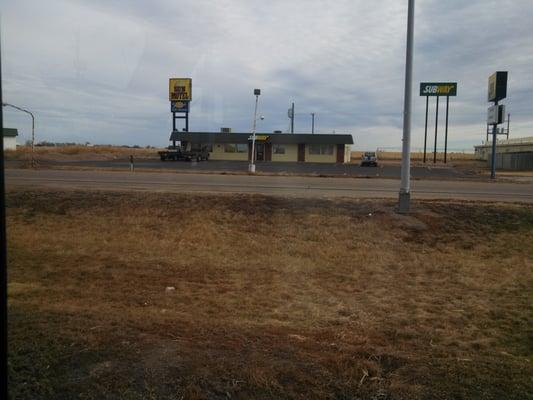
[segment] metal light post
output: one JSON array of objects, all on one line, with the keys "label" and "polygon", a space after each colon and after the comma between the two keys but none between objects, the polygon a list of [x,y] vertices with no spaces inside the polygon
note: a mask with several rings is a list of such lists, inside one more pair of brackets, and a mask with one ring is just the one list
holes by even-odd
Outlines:
[{"label": "metal light post", "polygon": [[257,113],[258,103],[258,99],[261,93],[260,89],[254,89],[254,94],[256,97],[255,105],[253,122],[252,135],[252,139],[251,160],[249,166],[249,172],[251,173],[255,173],[255,151],[256,129]]},{"label": "metal light post", "polygon": [[33,113],[27,110],[11,104],[9,103],[3,103],[1,104],[5,107],[11,107],[15,109],[26,113],[30,115],[32,119],[32,131],[31,152],[31,165],[32,169],[35,165],[34,156],[34,141],[35,137],[34,133],[35,125],[35,119]]},{"label": "metal light post", "polygon": [[[6,225],[5,202],[5,188],[3,138],[0,141],[0,354],[2,355],[0,363],[0,398],[9,399],[8,382],[8,328],[8,302],[7,293],[8,285],[7,264]],[[0,51],[0,103],[2,103],[2,75],[1,48]],[[0,130],[3,136],[3,109],[0,109]],[[2,41],[0,37],[0,48]]]},{"label": "metal light post", "polygon": [[401,185],[399,195],[398,213],[408,213],[410,209],[410,151],[411,117],[412,95],[413,56],[414,26],[414,18],[415,0],[409,0],[408,7],[407,45],[406,50],[405,90],[404,95],[404,111],[403,132],[402,155],[401,178]]},{"label": "metal light post", "polygon": [[312,132],[310,133],[314,134],[314,125],[315,117],[315,113],[311,113],[312,119]]}]

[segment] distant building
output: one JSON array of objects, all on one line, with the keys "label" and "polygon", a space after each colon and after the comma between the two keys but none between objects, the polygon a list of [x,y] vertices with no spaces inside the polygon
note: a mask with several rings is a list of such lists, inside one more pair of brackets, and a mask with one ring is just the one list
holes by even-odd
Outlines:
[{"label": "distant building", "polygon": [[16,142],[16,138],[18,135],[18,130],[13,128],[3,128],[3,142],[4,150],[16,150],[17,143]]},{"label": "distant building", "polygon": [[[350,150],[353,140],[352,135],[318,134],[260,133],[256,135],[255,153],[257,162],[305,162],[328,163],[350,163]],[[186,132],[174,131],[169,138],[174,142],[178,141],[187,149],[200,148],[204,146],[208,147],[210,159],[215,160],[236,160],[245,161],[250,159],[252,143],[251,133],[209,132]]]},{"label": "distant building", "polygon": [[[499,169],[522,170],[533,170],[533,137],[526,137],[522,138],[519,138],[503,140],[498,140],[496,143],[496,167]],[[475,151],[476,159],[487,161],[489,166],[491,162],[492,148],[492,141],[487,141],[481,145],[475,146]]]}]

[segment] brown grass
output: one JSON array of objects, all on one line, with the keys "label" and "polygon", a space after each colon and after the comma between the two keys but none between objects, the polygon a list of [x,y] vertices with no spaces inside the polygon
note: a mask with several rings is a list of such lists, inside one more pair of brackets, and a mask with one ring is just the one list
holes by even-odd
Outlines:
[{"label": "brown grass", "polygon": [[416,204],[413,216],[397,216],[388,201],[296,200],[258,196],[227,196],[78,192],[25,192],[9,192],[8,207],[11,387],[13,398],[152,399],[282,399],[522,399],[531,395],[532,358],[533,212],[532,206],[426,202]]},{"label": "brown grass", "polygon": [[[34,147],[34,156],[37,161],[42,160],[101,160],[121,158],[126,158],[132,155],[137,158],[158,158],[157,151],[161,149],[131,148],[127,148],[116,146],[93,146],[93,147],[78,145],[69,145],[67,146],[38,146]],[[31,146],[18,146],[16,150],[9,150],[4,153],[7,160],[29,160],[31,155]]]},{"label": "brown grass", "polygon": [[[453,152],[449,152],[447,155],[447,160],[452,161],[474,161],[476,156],[472,153]],[[377,151],[378,160],[387,161],[397,161],[401,160],[402,154],[401,152],[383,151]],[[351,154],[351,161],[357,163],[361,161],[361,157],[364,152],[360,151],[352,151]],[[411,160],[416,161],[423,161],[423,152],[411,152]],[[444,160],[444,153],[438,152],[437,155],[437,160]],[[433,158],[433,152],[428,151],[426,156],[428,160]]]}]

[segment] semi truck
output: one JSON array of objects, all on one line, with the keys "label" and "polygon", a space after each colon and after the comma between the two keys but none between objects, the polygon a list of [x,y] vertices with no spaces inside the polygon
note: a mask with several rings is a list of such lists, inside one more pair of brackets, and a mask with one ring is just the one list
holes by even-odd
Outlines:
[{"label": "semi truck", "polygon": [[165,161],[169,160],[176,161],[207,161],[209,158],[209,153],[206,146],[199,149],[186,150],[181,146],[170,146],[165,150],[157,152],[160,157],[161,161]]}]

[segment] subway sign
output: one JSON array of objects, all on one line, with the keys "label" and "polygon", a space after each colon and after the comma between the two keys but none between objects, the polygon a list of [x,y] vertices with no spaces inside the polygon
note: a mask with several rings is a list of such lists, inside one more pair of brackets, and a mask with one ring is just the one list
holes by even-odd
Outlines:
[{"label": "subway sign", "polygon": [[457,96],[457,82],[424,82],[420,84],[420,96]]}]

